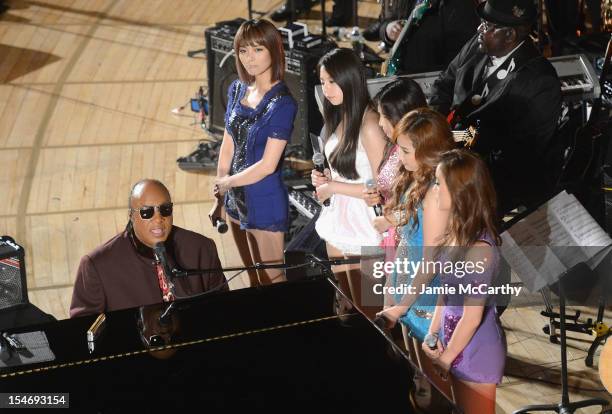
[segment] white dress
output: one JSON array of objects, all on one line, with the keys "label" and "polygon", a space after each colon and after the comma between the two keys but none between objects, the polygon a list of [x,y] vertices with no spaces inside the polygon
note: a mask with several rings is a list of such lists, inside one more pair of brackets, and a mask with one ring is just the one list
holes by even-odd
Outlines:
[{"label": "white dress", "polygon": [[[316,223],[316,230],[321,238],[345,254],[360,255],[362,246],[379,246],[383,236],[372,226],[372,221],[375,216],[373,208],[367,205],[363,199],[335,193],[331,198],[329,207],[324,207]],[[353,184],[358,183],[363,185],[368,179],[372,179],[372,170],[365,150],[360,139],[356,153],[356,169],[360,178],[356,180],[350,180],[343,177],[330,166],[332,180]],[[338,139],[335,133],[330,136],[325,145],[325,154],[328,160],[338,143]]]}]

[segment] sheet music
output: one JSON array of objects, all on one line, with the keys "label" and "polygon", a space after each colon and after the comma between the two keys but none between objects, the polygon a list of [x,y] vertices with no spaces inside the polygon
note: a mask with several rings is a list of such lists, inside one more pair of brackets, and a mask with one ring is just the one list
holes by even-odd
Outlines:
[{"label": "sheet music", "polygon": [[549,207],[573,239],[575,246],[590,247],[598,246],[603,247],[612,244],[612,240],[608,235],[597,223],[575,197],[575,196],[564,191],[549,201]]},{"label": "sheet music", "polygon": [[506,231],[501,235],[503,242],[501,250],[504,257],[531,292],[536,291],[558,280],[564,272],[581,262],[585,262],[592,269],[606,256],[597,254],[607,246],[612,245],[612,240],[590,215],[575,197],[563,191]]},{"label": "sheet music", "polygon": [[501,234],[502,239],[501,254],[518,276],[530,292],[535,292],[552,283],[558,279],[559,275],[566,271],[567,267],[559,259],[550,247],[546,246],[536,246],[532,244],[524,244],[526,240],[532,240],[533,234],[529,231],[523,232],[524,238],[515,238],[507,231]]}]

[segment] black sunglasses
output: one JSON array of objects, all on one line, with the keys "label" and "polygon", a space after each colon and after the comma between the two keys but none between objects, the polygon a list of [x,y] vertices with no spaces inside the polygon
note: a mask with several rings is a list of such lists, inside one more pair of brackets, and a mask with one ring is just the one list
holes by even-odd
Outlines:
[{"label": "black sunglasses", "polygon": [[141,219],[147,220],[151,219],[154,215],[155,210],[157,209],[162,217],[170,217],[173,213],[173,203],[169,202],[156,206],[144,206],[137,209],[130,209],[130,211],[139,211]]}]

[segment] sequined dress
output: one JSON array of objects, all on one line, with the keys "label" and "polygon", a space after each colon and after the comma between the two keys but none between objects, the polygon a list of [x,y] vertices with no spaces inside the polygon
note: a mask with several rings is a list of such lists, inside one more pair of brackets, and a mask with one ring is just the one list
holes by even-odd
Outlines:
[{"label": "sequined dress", "polygon": [[[289,140],[293,129],[293,123],[297,109],[296,104],[285,84],[281,82],[274,85],[264,96],[255,109],[241,104],[248,87],[246,83],[236,80],[230,85],[228,93],[228,103],[225,118],[225,126],[234,143],[234,151],[229,175],[235,175],[262,159],[268,138]],[[288,193],[281,176],[282,157],[275,171],[258,182],[247,186],[230,188],[225,197],[225,207],[228,215],[240,222],[241,229],[255,229],[286,232],[288,228]]]},{"label": "sequined dress", "polygon": [[[481,323],[468,344],[456,358],[451,365],[451,373],[457,378],[461,380],[479,383],[500,383],[503,377],[506,355],[506,344],[505,335],[500,323],[494,301],[485,294],[476,294],[470,295],[466,294],[444,295],[444,304],[439,335],[442,342],[446,348],[463,314],[465,296],[482,299],[488,299],[484,309]],[[441,274],[441,283],[454,288],[458,290],[460,285],[482,285],[491,286],[498,270],[499,262],[499,251],[495,249],[493,260],[489,261],[484,272],[475,272],[459,277],[454,274]],[[494,244],[490,237],[484,237],[482,240],[493,246]]]},{"label": "sequined dress", "polygon": [[[391,149],[378,174],[377,181],[377,188],[383,199],[383,205],[391,199],[393,195],[393,189],[399,166],[401,162],[399,156],[399,147],[395,145]],[[393,247],[396,245],[395,238],[395,227],[390,227],[387,232],[387,236],[383,239],[381,243],[383,247]]]},{"label": "sequined dress", "polygon": [[[397,257],[401,260],[407,259],[409,264],[407,268],[408,272],[394,272],[391,276],[391,286],[412,285],[416,272],[412,271],[411,263],[417,266],[423,261],[423,232],[422,228],[423,218],[423,207],[419,206],[417,214],[419,224],[415,227],[411,218],[408,223],[397,230],[400,235],[400,241],[397,250]],[[437,301],[437,295],[433,294],[421,294],[415,302],[399,320],[402,324],[408,326],[410,335],[422,342],[429,329]],[[439,277],[436,274],[428,286],[432,287],[436,287],[440,285]],[[391,304],[396,304],[400,303],[404,295],[396,294],[393,298],[394,302]],[[420,291],[420,286],[415,288]]]}]

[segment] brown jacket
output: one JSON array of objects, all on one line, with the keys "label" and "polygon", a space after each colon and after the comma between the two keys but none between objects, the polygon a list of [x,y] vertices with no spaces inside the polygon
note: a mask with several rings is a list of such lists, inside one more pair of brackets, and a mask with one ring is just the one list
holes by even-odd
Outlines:
[{"label": "brown jacket", "polygon": [[[141,243],[133,236],[131,231],[126,230],[111,239],[82,258],[77,273],[70,309],[70,317],[74,317],[163,302],[155,268],[155,263],[152,250]],[[170,265],[183,269],[212,269],[221,267],[214,241],[197,233],[174,226],[165,244]],[[226,279],[222,273],[218,272],[173,279],[177,298],[190,296],[213,289],[220,290],[228,290]]]}]

